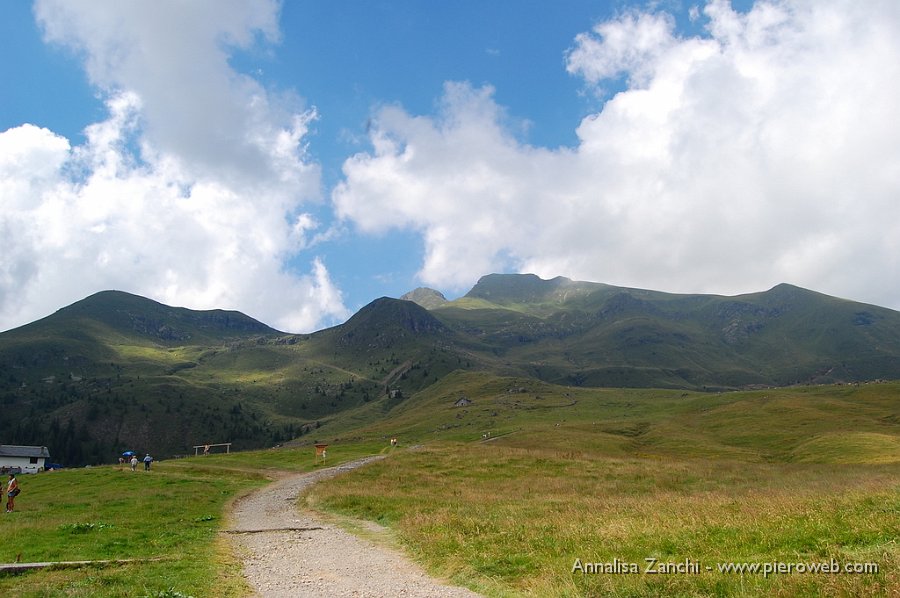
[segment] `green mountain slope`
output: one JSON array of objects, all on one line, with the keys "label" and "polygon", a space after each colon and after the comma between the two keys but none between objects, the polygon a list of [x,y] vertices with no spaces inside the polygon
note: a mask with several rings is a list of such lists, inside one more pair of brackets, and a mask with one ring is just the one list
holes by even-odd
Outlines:
[{"label": "green mountain slope", "polygon": [[560,386],[524,377],[505,377],[486,373],[456,371],[392,412],[391,418],[361,418],[350,425],[340,420],[326,426],[325,432],[332,437],[350,433],[369,438],[400,436],[406,444],[437,440],[465,442],[490,440],[494,444],[526,448],[595,450],[610,456],[652,456],[656,458],[722,458],[756,462],[900,463],[900,382],[795,387],[716,393],[657,389],[579,388]]},{"label": "green mountain slope", "polygon": [[311,335],[287,335],[236,312],[196,311],[170,307],[125,293],[107,292],[91,296],[42,320],[0,335],[0,437],[8,444],[37,444],[49,446],[54,459],[70,465],[108,461],[124,450],[148,451],[159,456],[193,453],[193,445],[232,441],[234,449],[270,446],[314,431],[323,419],[376,402],[382,414],[447,373],[466,364],[442,347],[453,333],[427,311],[412,302],[384,299],[373,302],[343,325]]},{"label": "green mountain slope", "polygon": [[[253,446],[279,435],[242,406],[241,399],[223,396],[220,384],[197,384],[186,375],[219,350],[281,334],[271,328],[238,312],[218,310],[198,311],[169,307],[150,300],[122,292],[108,291],[93,295],[38,321],[0,335],[0,396],[4,416],[0,422],[0,436],[14,443],[47,445],[55,459],[70,464],[107,461],[123,450],[134,449],[160,454],[189,451],[192,444],[208,442],[216,438],[237,437],[237,445]],[[221,378],[225,372],[220,368],[214,378]]]},{"label": "green mountain slope", "polygon": [[452,329],[478,339],[496,355],[519,366],[520,371],[547,381],[588,386],[655,386],[685,388],[731,388],[752,385],[781,385],[797,383],[845,381],[900,377],[900,312],[830,297],[788,285],[779,285],[766,292],[732,297],[705,295],[680,295],[572,281],[562,278],[545,281],[531,275],[492,275],[483,278],[465,297],[432,310]]},{"label": "green mountain slope", "polygon": [[[235,449],[268,446],[314,433],[324,422],[377,422],[413,407],[451,373],[464,371],[534,380],[569,387],[630,387],[711,390],[900,378],[900,312],[831,297],[787,285],[743,296],[679,295],[557,278],[546,281],[532,275],[492,275],[484,277],[464,298],[430,303],[430,310],[412,301],[382,298],[367,305],[344,324],[308,335],[284,334],[235,311],[188,311],[120,292],[101,292],[29,325],[0,334],[0,438],[6,444],[46,444],[55,458],[69,464],[103,462],[128,449],[167,455],[192,453],[194,445],[233,441]],[[858,438],[859,445],[871,444],[877,435]],[[435,297],[425,290],[415,297]]]}]

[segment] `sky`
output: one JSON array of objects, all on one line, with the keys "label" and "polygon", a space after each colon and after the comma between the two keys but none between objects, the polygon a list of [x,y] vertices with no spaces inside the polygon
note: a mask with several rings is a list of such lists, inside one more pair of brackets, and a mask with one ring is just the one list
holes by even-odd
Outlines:
[{"label": "sky", "polygon": [[384,1],[166,0],[0,0],[0,331],[18,327],[101,290],[118,289],[192,309],[236,309],[287,332],[309,332],[340,323],[370,301],[427,286],[458,298],[489,272],[530,273],[678,293],[737,294],[762,291],[782,282],[900,310],[900,4],[894,0],[653,1],[525,0]]}]

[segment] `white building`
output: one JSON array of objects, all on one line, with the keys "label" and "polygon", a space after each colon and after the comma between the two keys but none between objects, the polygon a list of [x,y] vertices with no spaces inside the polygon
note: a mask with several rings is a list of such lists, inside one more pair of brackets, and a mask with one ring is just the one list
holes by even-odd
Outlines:
[{"label": "white building", "polygon": [[4,445],[0,444],[0,471],[5,472],[18,470],[22,473],[36,473],[44,470],[45,463],[50,457],[47,447],[39,446],[30,446]]}]

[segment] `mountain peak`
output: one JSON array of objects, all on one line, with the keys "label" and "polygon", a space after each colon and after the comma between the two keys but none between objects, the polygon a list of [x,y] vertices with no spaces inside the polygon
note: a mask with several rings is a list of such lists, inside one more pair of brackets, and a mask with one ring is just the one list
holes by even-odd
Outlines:
[{"label": "mountain peak", "polygon": [[610,287],[599,283],[579,282],[560,276],[547,280],[541,278],[534,274],[492,274],[481,277],[476,284],[465,296],[469,298],[476,298],[486,300],[496,304],[542,303],[550,301],[558,302],[571,296],[570,291],[584,291]]},{"label": "mountain peak", "polygon": [[134,334],[168,342],[179,342],[202,339],[218,339],[247,334],[271,334],[277,331],[243,313],[229,310],[194,310],[178,307],[172,307],[144,297],[121,291],[106,290],[96,293],[59,310],[47,319],[59,320],[69,318],[84,318],[95,321],[126,334]]},{"label": "mountain peak", "polygon": [[340,343],[345,346],[356,345],[369,348],[390,346],[400,338],[431,336],[447,332],[446,327],[423,307],[411,301],[383,297],[373,301],[362,308],[345,323],[336,328],[340,333]]},{"label": "mountain peak", "polygon": [[445,296],[437,290],[425,287],[420,287],[407,293],[400,297],[400,300],[411,301],[427,309],[432,309],[440,306],[448,302]]}]

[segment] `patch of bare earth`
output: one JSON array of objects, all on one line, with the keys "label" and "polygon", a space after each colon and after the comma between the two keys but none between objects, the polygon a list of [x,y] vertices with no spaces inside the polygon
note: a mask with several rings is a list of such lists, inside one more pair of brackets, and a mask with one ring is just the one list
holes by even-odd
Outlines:
[{"label": "patch of bare earth", "polygon": [[422,569],[399,552],[357,537],[308,513],[297,510],[298,496],[311,484],[363,465],[380,457],[370,457],[339,466],[308,473],[287,476],[237,501],[231,513],[231,524],[227,530],[243,563],[244,574],[259,597],[418,597],[438,598],[475,597],[479,595],[466,589],[447,585],[426,575]]}]

